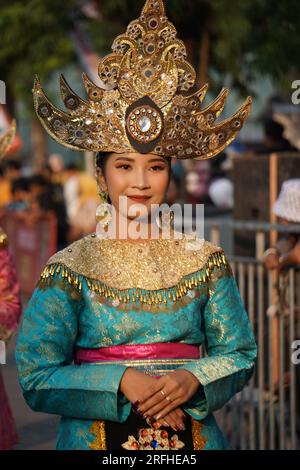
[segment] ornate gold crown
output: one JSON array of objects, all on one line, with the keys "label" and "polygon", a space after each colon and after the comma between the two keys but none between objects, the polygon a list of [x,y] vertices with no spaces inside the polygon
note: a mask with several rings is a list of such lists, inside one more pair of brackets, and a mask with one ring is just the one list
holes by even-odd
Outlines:
[{"label": "ornate gold crown", "polygon": [[207,92],[208,84],[191,94],[186,93],[195,85],[196,75],[195,70],[186,60],[187,55],[184,43],[177,38],[177,32],[173,24],[168,21],[162,0],[147,0],[139,19],[130,23],[125,34],[117,37],[112,46],[113,53],[102,60],[99,65],[99,76],[105,85],[102,89],[97,86],[83,73],[83,81],[89,100],[80,99],[68,85],[62,75],[60,81],[61,96],[67,109],[67,113],[60,110],[53,105],[46,96],[36,76],[33,91],[35,109],[40,120],[49,134],[61,144],[74,150],[99,152],[104,151],[120,153],[132,152],[137,153],[152,153],[168,157],[204,159],[212,158],[228,146],[235,138],[245,122],[251,107],[250,96],[234,116],[217,124],[216,119],[222,113],[228,93],[228,89],[223,89],[217,99],[202,111],[201,104]]},{"label": "ornate gold crown", "polygon": [[5,155],[9,149],[12,144],[15,137],[16,131],[16,122],[14,119],[11,124],[10,128],[0,139],[0,159],[5,156]]}]

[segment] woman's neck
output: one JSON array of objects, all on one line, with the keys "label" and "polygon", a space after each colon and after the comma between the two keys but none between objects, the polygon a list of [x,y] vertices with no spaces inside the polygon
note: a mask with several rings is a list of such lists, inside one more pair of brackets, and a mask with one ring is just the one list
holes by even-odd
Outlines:
[{"label": "woman's neck", "polygon": [[140,227],[139,226],[132,228],[133,226],[129,224],[127,227],[127,230],[123,228],[122,231],[116,231],[116,240],[126,240],[132,243],[139,243],[144,242],[146,243],[154,239],[163,239],[163,233],[161,229],[151,224],[144,225]]},{"label": "woman's neck", "polygon": [[117,214],[116,221],[116,227],[111,227],[111,233],[114,235],[110,237],[117,240],[125,240],[132,243],[139,243],[144,242],[146,243],[152,240],[159,239],[168,238],[169,233],[172,238],[173,229],[171,226],[169,231],[164,231],[159,227],[155,221],[136,221],[125,218],[119,214]]}]

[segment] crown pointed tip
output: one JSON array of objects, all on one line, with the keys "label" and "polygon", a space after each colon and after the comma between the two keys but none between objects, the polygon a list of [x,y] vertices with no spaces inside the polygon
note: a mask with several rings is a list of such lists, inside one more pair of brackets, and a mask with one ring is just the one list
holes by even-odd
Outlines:
[{"label": "crown pointed tip", "polygon": [[203,98],[203,100],[209,88],[209,84],[207,83],[206,83],[202,85],[201,86],[198,91],[198,92]]},{"label": "crown pointed tip", "polygon": [[250,112],[252,107],[252,103],[253,103],[252,97],[248,96],[245,102],[243,108],[244,106],[244,108],[248,115]]},{"label": "crown pointed tip", "polygon": [[226,102],[229,95],[229,89],[225,87],[223,87],[220,93],[218,98],[222,100],[223,104],[224,103]]},{"label": "crown pointed tip", "polygon": [[33,85],[32,92],[34,92],[38,89],[42,87],[41,86],[39,75],[35,74],[34,77],[33,81]]},{"label": "crown pointed tip", "polygon": [[165,8],[164,1],[162,0],[146,0],[143,7],[142,14],[143,14],[149,13],[149,11],[158,11],[162,16],[165,15]]},{"label": "crown pointed tip", "polygon": [[60,74],[59,81],[60,87],[67,87],[69,86],[64,75],[62,74]]}]

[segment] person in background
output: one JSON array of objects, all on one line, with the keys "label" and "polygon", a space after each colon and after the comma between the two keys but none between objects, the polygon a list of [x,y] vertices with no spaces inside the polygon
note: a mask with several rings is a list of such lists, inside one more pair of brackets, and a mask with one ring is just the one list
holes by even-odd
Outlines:
[{"label": "person in background", "polygon": [[48,159],[48,166],[51,170],[51,178],[53,183],[55,184],[59,184],[63,185],[65,181],[66,176],[65,173],[65,169],[63,157],[59,154],[51,154]]},{"label": "person in background", "polygon": [[[6,345],[8,341],[17,328],[21,313],[20,287],[11,256],[7,248],[8,244],[8,238],[0,226],[0,351],[1,355],[0,360],[0,364],[5,364],[5,359]],[[5,388],[0,366],[0,450],[10,450],[18,441],[18,436]],[[11,145],[15,136],[16,126],[14,121],[8,132],[4,136],[0,138],[0,159],[5,156]]]},{"label": "person in background", "polygon": [[[0,341],[6,344],[17,328],[21,313],[20,287],[17,278],[16,272],[10,255],[7,249],[8,241],[7,237],[0,226]],[[0,367],[0,450],[10,450],[18,441],[18,436],[5,388]]]},{"label": "person in background", "polygon": [[74,225],[80,229],[80,237],[85,236],[93,232],[96,228],[96,219],[95,215],[98,207],[101,201],[100,201],[98,193],[97,184],[94,178],[87,174],[88,173],[81,172],[79,178],[79,198],[75,224]]},{"label": "person in background", "polygon": [[185,168],[182,161],[174,159],[172,159],[172,175],[179,181],[181,181],[183,176],[185,172]]},{"label": "person in background", "polygon": [[20,162],[15,160],[9,160],[0,167],[0,208],[3,208],[14,201],[14,196],[12,188],[14,182],[20,180],[22,177],[22,173],[21,169],[22,167]]},{"label": "person in background", "polygon": [[4,165],[4,175],[7,180],[11,183],[16,180],[22,177],[22,165],[20,161],[16,160],[7,160]]},{"label": "person in background", "polygon": [[208,195],[208,189],[209,183],[211,176],[211,169],[210,162],[206,161],[196,161],[194,164],[193,169],[187,171],[185,178],[185,183],[188,202],[192,204],[205,204],[210,202]]},{"label": "person in background", "polygon": [[69,226],[68,226],[66,209],[63,194],[63,190],[61,185],[57,183],[56,184],[52,183],[51,174],[51,167],[45,168],[43,172],[46,177],[41,174],[33,176],[30,181],[30,190],[33,208],[35,210],[36,214],[52,212],[56,216],[57,222],[57,240],[58,250],[63,249],[67,244]]},{"label": "person in background", "polygon": [[263,123],[264,133],[264,138],[261,146],[257,147],[255,150],[255,154],[267,154],[275,152],[281,152],[294,151],[295,149],[284,136],[284,128],[281,124],[277,122],[272,118],[265,118]]},{"label": "person in background", "polygon": [[176,177],[174,173],[172,173],[168,190],[166,196],[166,203],[171,206],[173,204],[183,204],[183,202],[181,199],[181,185],[180,181],[177,176]]},{"label": "person in background", "polygon": [[66,174],[66,180],[63,187],[64,197],[66,208],[68,221],[72,227],[73,221],[76,220],[76,215],[77,209],[79,202],[79,195],[80,191],[79,186],[79,176],[80,172],[76,165],[72,164],[67,166],[65,174]]},{"label": "person in background", "polygon": [[97,183],[94,178],[85,173],[81,172],[76,166],[72,164],[67,167],[66,175],[67,177],[64,187],[64,194],[68,219],[70,227],[69,236],[69,241],[74,241],[92,232],[96,226],[96,221],[95,214],[100,201],[98,197]]},{"label": "person in background", "polygon": [[210,185],[208,190],[208,194],[215,207],[223,211],[229,211],[233,209],[234,205],[234,185],[229,179],[224,177],[225,178],[219,178],[213,181]]},{"label": "person in background", "polygon": [[5,210],[11,212],[21,212],[26,211],[30,209],[30,201],[29,182],[29,178],[21,177],[12,181],[11,185],[12,201],[5,206]]},{"label": "person in background", "polygon": [[[287,235],[279,239],[276,245],[266,250],[263,259],[264,265],[267,270],[278,270],[282,275],[281,281],[278,285],[278,297],[276,307],[279,308],[281,313],[285,315],[290,315],[290,281],[288,268],[300,266],[300,233],[295,233],[291,230]],[[291,179],[283,183],[280,194],[273,207],[273,212],[278,218],[280,224],[289,225],[300,225],[300,179]],[[300,403],[300,377],[299,368],[296,368],[296,401]],[[290,372],[285,372],[283,378],[284,387],[289,388],[291,383],[291,379]],[[297,405],[297,415],[296,417],[298,434],[300,434],[300,409]],[[290,338],[286,338],[287,348],[290,348]],[[277,382],[274,389],[276,393],[279,389],[279,382]],[[296,332],[299,327],[296,322]],[[287,402],[286,408],[291,405]]]},{"label": "person in background", "polygon": [[[264,264],[266,268],[270,270],[275,269],[281,270],[292,265],[300,265],[300,245],[299,241],[300,237],[300,233],[293,233],[292,231],[284,237],[280,239],[274,247],[272,247],[265,251],[264,256]],[[273,212],[279,219],[279,223],[287,225],[300,223],[300,179],[291,179],[284,182],[279,196],[273,207]]]},{"label": "person in background", "polygon": [[9,203],[10,203],[12,198],[11,189],[9,181],[5,178],[4,174],[4,170],[3,167],[0,167],[0,208],[4,207],[5,206]]},{"label": "person in background", "polygon": [[228,160],[227,153],[223,152],[215,159],[211,163],[211,179],[208,188],[208,195],[211,202],[217,210],[224,211],[231,211],[234,207],[234,185],[230,177],[232,161]]}]

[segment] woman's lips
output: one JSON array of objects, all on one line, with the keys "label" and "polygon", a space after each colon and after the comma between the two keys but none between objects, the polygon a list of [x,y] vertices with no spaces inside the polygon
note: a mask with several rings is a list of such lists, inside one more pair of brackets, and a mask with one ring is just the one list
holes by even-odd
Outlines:
[{"label": "woman's lips", "polygon": [[128,196],[128,198],[136,202],[144,202],[148,201],[151,197],[140,197]]}]

